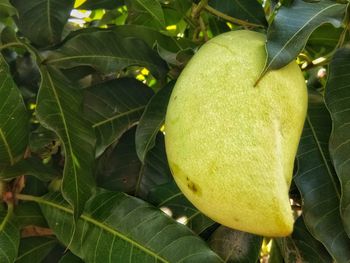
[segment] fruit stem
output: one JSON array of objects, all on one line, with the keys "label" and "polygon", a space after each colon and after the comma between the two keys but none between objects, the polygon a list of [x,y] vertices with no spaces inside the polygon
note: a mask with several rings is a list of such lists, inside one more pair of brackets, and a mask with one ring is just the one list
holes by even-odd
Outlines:
[{"label": "fruit stem", "polygon": [[234,18],[223,13],[215,9],[208,5],[204,6],[205,10],[214,15],[232,23],[246,27],[264,27],[261,25],[257,24],[248,22],[240,19]]}]

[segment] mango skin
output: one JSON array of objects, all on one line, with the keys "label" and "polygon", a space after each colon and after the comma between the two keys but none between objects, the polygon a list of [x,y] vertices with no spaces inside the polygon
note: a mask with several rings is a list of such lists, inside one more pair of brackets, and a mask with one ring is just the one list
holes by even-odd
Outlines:
[{"label": "mango skin", "polygon": [[289,235],[292,231],[294,222],[288,194],[292,176],[295,157],[307,110],[307,90],[302,72],[294,61],[281,69],[268,72],[254,88],[254,84],[263,68],[266,61],[265,36],[260,33],[244,30],[223,33],[212,39],[202,46],[190,61],[181,74],[176,83],[169,102],[165,122],[165,141],[168,160],[174,179],[181,190],[197,209],[215,221],[228,227],[260,235],[273,237]]}]

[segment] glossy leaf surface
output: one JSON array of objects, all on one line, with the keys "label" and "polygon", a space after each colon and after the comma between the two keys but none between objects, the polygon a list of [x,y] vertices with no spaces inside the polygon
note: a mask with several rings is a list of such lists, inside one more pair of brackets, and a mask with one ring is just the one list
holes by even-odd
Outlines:
[{"label": "glossy leaf surface", "polygon": [[17,24],[22,34],[28,38],[35,44],[39,46],[45,46],[52,45],[60,41],[63,29],[70,15],[70,12],[73,7],[74,1],[70,0],[34,0],[28,1],[16,0],[12,0],[12,4],[18,9],[19,17]]},{"label": "glossy leaf surface", "polygon": [[142,115],[136,131],[136,147],[137,153],[141,161],[144,162],[145,157],[148,151],[154,147],[155,143],[156,136],[159,131],[164,123],[167,107],[174,83],[170,83],[162,89],[156,94],[152,98],[147,105],[143,114]]},{"label": "glossy leaf surface", "polygon": [[78,66],[89,66],[101,72],[108,73],[118,71],[130,66],[140,66],[148,68],[157,77],[165,76],[167,65],[160,59],[158,55],[141,40],[134,38],[123,38],[115,32],[107,30],[109,31],[98,31],[87,34],[88,33],[81,33],[70,39],[64,44],[60,51],[56,53],[48,59],[47,63],[63,68],[70,68]]},{"label": "glossy leaf surface", "polygon": [[195,208],[190,202],[183,194],[174,182],[154,187],[151,191],[147,199],[153,204],[158,206],[159,208],[169,212],[174,219],[184,221],[189,228],[191,228],[195,233],[199,234],[203,233],[206,229],[212,226],[215,222],[207,217]]},{"label": "glossy leaf surface", "polygon": [[324,103],[321,94],[312,91],[309,95],[309,102],[308,115],[306,120],[297,155],[298,167],[298,171],[294,180],[301,194],[303,203],[303,213],[304,221],[311,234],[325,246],[334,259],[340,262],[347,262],[350,258],[350,240],[346,234],[341,218],[339,205],[340,197],[340,191],[336,175],[332,166],[328,152],[328,142],[331,130],[331,120]]},{"label": "glossy leaf surface", "polygon": [[9,68],[2,55],[0,53],[0,168],[15,164],[23,155],[28,142],[29,130],[29,118],[20,92],[10,75]]},{"label": "glossy leaf surface", "polygon": [[40,122],[46,128],[54,131],[58,136],[64,145],[65,163],[62,186],[62,192],[67,201],[74,207],[75,215],[78,216],[83,211],[84,205],[93,192],[94,183],[92,177],[94,164],[95,138],[92,127],[89,124],[82,116],[83,98],[81,91],[73,88],[71,83],[57,70],[52,68],[41,68],[42,81],[37,101],[37,107],[36,112]]},{"label": "glossy leaf surface", "polygon": [[329,146],[330,152],[335,169],[340,180],[342,192],[341,195],[341,210],[343,222],[349,237],[350,235],[350,179],[349,175],[350,169],[350,117],[350,75],[349,71],[350,63],[350,48],[346,47],[338,50],[334,56],[329,69],[329,75],[326,88],[325,96],[327,108],[329,109],[333,123],[333,128]]},{"label": "glossy leaf surface", "polygon": [[236,230],[228,228],[224,226],[219,226],[210,237],[209,242],[210,247],[219,255],[223,258],[225,262],[232,263],[241,263],[258,262],[259,258],[260,249],[262,244],[262,237]]},{"label": "glossy leaf surface", "polygon": [[46,237],[30,237],[26,238],[22,238],[19,247],[18,255],[15,262],[18,263],[41,263],[42,261],[46,256],[53,248],[57,243],[57,240],[51,237],[52,238]]},{"label": "glossy leaf surface", "polygon": [[[78,221],[70,248],[72,252],[80,257],[86,262],[181,262],[223,262],[220,258],[208,248],[204,241],[193,234],[190,230],[174,221],[154,207],[139,199],[120,193],[105,191],[99,191],[94,198],[90,199],[83,214]],[[60,196],[54,193],[37,200],[40,204],[46,218],[60,241],[66,245],[70,242],[73,229],[71,224],[73,212]]]},{"label": "glossy leaf surface", "polygon": [[346,8],[346,5],[330,1],[324,0],[314,3],[307,2],[300,0],[295,0],[292,5],[288,7],[282,6],[279,10],[273,22],[268,29],[267,36],[267,42],[266,47],[268,54],[268,56],[263,74],[268,71],[280,68],[286,65],[290,62],[295,59],[305,45],[310,35],[316,28],[325,23],[330,23],[336,27],[340,27],[343,19]]},{"label": "glossy leaf surface", "polygon": [[3,179],[10,179],[23,175],[30,175],[34,176],[43,181],[48,181],[52,180],[55,176],[60,176],[59,172],[46,165],[42,164],[44,163],[39,159],[33,157],[31,158],[25,159],[20,161],[14,165],[12,166],[6,167],[5,169],[1,170],[0,171],[0,178]]},{"label": "glossy leaf surface", "polygon": [[97,155],[99,155],[110,145],[117,140],[121,135],[138,121],[147,103],[153,94],[152,90],[148,87],[135,79],[124,78],[110,81],[95,85],[85,90],[84,109],[85,115],[91,126],[95,130],[97,138]]},{"label": "glossy leaf surface", "polygon": [[1,211],[0,214],[0,262],[7,263],[13,263],[17,256],[20,236],[19,229],[14,219],[13,213],[13,209],[11,207],[6,211]]}]

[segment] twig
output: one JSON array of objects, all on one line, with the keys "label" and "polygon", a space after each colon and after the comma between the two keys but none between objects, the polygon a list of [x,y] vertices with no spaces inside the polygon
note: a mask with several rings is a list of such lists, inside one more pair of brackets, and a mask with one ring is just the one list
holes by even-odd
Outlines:
[{"label": "twig", "polygon": [[232,23],[246,27],[264,27],[261,25],[257,24],[248,22],[240,19],[234,18],[223,13],[215,9],[208,5],[206,5],[205,8],[208,12],[223,19]]}]

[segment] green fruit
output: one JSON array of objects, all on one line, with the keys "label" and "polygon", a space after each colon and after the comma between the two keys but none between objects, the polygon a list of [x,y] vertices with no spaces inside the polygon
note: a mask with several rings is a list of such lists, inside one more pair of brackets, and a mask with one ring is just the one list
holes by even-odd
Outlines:
[{"label": "green fruit", "polygon": [[250,31],[242,30],[226,33],[214,38],[202,46],[183,71],[176,83],[168,106],[165,124],[165,134],[166,150],[169,164],[176,182],[186,197],[203,213],[214,220],[226,226],[244,231],[266,236],[285,236],[291,234],[293,227],[293,218],[288,193],[292,177],[294,161],[307,110],[307,91],[302,73],[294,61],[281,69],[269,72],[262,78],[255,88],[254,84],[266,63],[265,35]]}]

